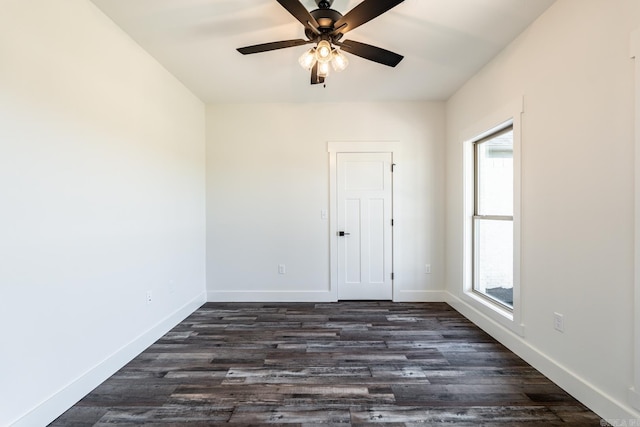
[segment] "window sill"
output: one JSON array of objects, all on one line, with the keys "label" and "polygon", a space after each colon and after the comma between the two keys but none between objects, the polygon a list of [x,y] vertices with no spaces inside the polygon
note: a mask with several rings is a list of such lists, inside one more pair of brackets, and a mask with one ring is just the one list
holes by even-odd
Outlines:
[{"label": "window sill", "polygon": [[525,337],[524,325],[517,323],[514,319],[513,312],[496,303],[491,302],[490,300],[478,295],[470,290],[463,293],[462,299],[482,314],[520,336],[521,337]]}]

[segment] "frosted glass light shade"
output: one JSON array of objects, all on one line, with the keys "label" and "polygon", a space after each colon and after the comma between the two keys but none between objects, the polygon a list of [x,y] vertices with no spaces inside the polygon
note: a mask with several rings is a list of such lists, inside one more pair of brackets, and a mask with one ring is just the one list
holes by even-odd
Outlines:
[{"label": "frosted glass light shade", "polygon": [[347,67],[349,63],[348,58],[340,51],[336,49],[334,49],[332,53],[332,58],[331,63],[335,71],[339,72],[342,71],[347,68]]},{"label": "frosted glass light shade", "polygon": [[319,62],[318,65],[318,76],[321,77],[326,78],[329,74],[330,69],[329,62]]},{"label": "frosted glass light shade", "polygon": [[331,61],[332,57],[332,48],[330,43],[325,40],[321,40],[318,44],[316,48],[316,59],[320,62],[327,62]]},{"label": "frosted glass light shade", "polygon": [[302,55],[301,55],[299,59],[299,63],[301,67],[307,70],[311,70],[315,64],[316,62],[316,55],[315,48],[311,48],[306,52]]}]

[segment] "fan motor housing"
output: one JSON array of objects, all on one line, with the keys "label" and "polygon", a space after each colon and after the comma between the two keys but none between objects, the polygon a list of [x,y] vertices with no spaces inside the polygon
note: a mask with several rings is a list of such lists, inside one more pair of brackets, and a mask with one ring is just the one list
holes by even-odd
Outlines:
[{"label": "fan motor housing", "polygon": [[[319,25],[318,30],[323,33],[327,33],[334,30],[334,25],[343,15],[339,12],[333,9],[317,9],[310,12],[310,13],[315,19]],[[308,38],[313,38],[313,33],[307,30],[305,32]]]}]

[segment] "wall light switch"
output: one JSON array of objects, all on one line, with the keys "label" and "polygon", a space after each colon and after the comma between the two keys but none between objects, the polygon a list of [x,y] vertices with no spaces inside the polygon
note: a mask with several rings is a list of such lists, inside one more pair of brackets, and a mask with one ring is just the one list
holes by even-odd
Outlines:
[{"label": "wall light switch", "polygon": [[278,273],[282,275],[286,273],[286,268],[284,264],[279,264],[278,267]]},{"label": "wall light switch", "polygon": [[431,274],[431,265],[429,264],[425,264],[425,274]]},{"label": "wall light switch", "polygon": [[322,209],[321,212],[321,219],[323,220],[327,220],[328,218],[328,213],[327,209]]}]

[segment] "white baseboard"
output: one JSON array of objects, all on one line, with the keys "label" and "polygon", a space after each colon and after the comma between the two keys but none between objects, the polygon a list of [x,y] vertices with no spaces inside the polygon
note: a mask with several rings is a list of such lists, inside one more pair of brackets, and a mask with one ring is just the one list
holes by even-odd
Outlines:
[{"label": "white baseboard", "polygon": [[[249,291],[209,291],[207,294],[207,301],[212,302],[333,302],[337,301],[337,296],[331,291],[308,292],[292,291],[263,291],[259,292]],[[448,294],[444,291],[426,291],[416,290],[414,291],[400,291],[394,294],[394,302],[445,302]]]},{"label": "white baseboard", "polygon": [[150,329],[146,331],[60,390],[11,424],[12,427],[21,427],[44,426],[53,421],[90,392],[133,359],[152,344],[205,303],[205,294],[204,292],[166,317]]},{"label": "white baseboard", "polygon": [[405,291],[401,290],[394,293],[394,302],[446,302],[448,293],[446,291],[438,290],[411,290]]},{"label": "white baseboard", "polygon": [[207,301],[210,302],[299,302],[333,302],[337,300],[336,293],[329,291],[234,291],[207,291]]},{"label": "white baseboard", "polygon": [[447,292],[447,301],[453,308],[512,351],[605,420],[640,420],[640,414],[624,403],[618,401],[605,393],[594,385],[574,373],[567,367],[562,365],[531,345],[525,340],[503,326],[499,324],[453,294]]}]

